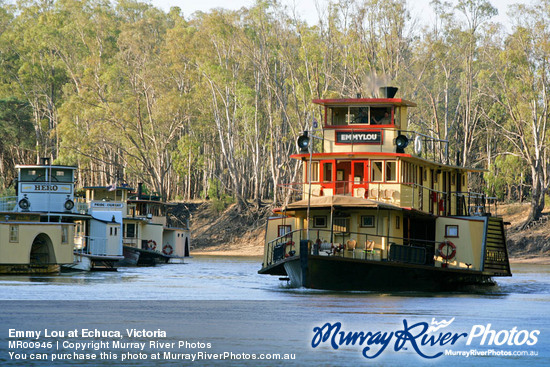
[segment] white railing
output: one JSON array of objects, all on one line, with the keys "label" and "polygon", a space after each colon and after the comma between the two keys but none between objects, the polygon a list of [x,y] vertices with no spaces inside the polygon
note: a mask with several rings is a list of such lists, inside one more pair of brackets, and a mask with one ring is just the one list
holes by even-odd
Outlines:
[{"label": "white railing", "polygon": [[74,239],[75,247],[75,252],[83,254],[94,255],[111,255],[106,253],[107,243],[107,237],[75,236],[75,241]]},{"label": "white railing", "polygon": [[17,204],[17,196],[9,196],[7,197],[1,197],[0,200],[0,211],[4,211],[6,212],[10,211],[14,211],[15,208]]}]

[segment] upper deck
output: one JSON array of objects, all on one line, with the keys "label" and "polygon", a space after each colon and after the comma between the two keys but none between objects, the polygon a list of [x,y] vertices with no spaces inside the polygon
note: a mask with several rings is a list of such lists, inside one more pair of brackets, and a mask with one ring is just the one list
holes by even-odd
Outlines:
[{"label": "upper deck", "polygon": [[448,157],[448,141],[414,131],[408,129],[408,109],[417,105],[413,102],[393,97],[398,88],[388,88],[394,93],[380,98],[322,99],[312,101],[324,107],[324,114],[320,129],[304,132],[298,142],[300,153],[291,157],[304,161],[303,182],[294,186],[295,192],[300,193],[295,199],[311,196],[346,195],[374,200],[437,215],[467,215],[474,205],[476,213],[486,213],[485,198],[480,194],[468,192],[468,171],[478,170],[450,164]]},{"label": "upper deck", "polygon": [[74,173],[77,168],[73,166],[51,165],[49,159],[43,158],[40,165],[17,165],[17,204],[14,208],[15,211],[24,212],[45,212],[72,213],[74,206],[74,187],[75,175]]}]

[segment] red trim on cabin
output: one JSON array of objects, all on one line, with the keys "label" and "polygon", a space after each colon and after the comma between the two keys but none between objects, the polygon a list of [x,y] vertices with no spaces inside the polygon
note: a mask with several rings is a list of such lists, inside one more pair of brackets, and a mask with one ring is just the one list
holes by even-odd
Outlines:
[{"label": "red trim on cabin", "polygon": [[385,129],[391,129],[398,130],[400,129],[395,127],[397,126],[393,124],[385,125],[381,125],[371,124],[373,125],[365,124],[341,125],[327,125],[325,124],[324,128],[333,130],[338,129],[347,130],[351,130],[358,129],[356,130],[370,129],[374,129],[378,130]]},{"label": "red trim on cabin", "polygon": [[386,104],[402,106],[409,106],[414,107],[418,105],[416,103],[398,98],[359,98],[361,99],[353,98],[348,99],[316,99],[312,100],[312,103],[318,104],[326,106],[328,105],[359,104]]},{"label": "red trim on cabin", "polygon": [[[409,154],[402,153],[384,152],[335,152],[331,153],[316,153],[312,154],[312,158],[319,158],[335,156],[342,156],[342,158],[346,158],[366,156],[379,156],[402,157],[413,157]],[[309,158],[310,154],[293,154],[289,157],[296,159]]]}]

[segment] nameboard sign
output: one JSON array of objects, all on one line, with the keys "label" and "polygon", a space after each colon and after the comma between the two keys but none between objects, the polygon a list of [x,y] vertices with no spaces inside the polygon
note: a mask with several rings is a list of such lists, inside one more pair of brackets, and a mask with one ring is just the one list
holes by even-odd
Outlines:
[{"label": "nameboard sign", "polygon": [[376,131],[370,130],[366,130],[364,131],[336,131],[336,143],[339,144],[382,144],[382,133],[380,130]]},{"label": "nameboard sign", "polygon": [[48,183],[42,184],[21,184],[21,192],[26,193],[51,193],[72,194],[72,186],[68,184],[46,184]]},{"label": "nameboard sign", "polygon": [[92,202],[92,208],[123,208],[123,203],[109,202]]}]

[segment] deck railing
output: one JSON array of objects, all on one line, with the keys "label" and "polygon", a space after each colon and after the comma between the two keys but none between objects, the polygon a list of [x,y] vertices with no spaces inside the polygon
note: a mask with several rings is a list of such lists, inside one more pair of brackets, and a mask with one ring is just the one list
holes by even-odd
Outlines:
[{"label": "deck railing", "polygon": [[[360,260],[381,261],[393,261],[426,265],[434,265],[434,257],[436,253],[436,242],[424,239],[408,239],[400,237],[388,236],[356,232],[340,232],[310,228],[309,250],[312,255],[348,257]],[[267,243],[266,256],[264,267],[278,263],[286,258],[300,254],[300,240],[307,240],[307,229],[299,229],[288,233]]]},{"label": "deck railing", "polygon": [[106,253],[107,242],[107,238],[105,237],[78,236],[77,236],[76,235],[74,240],[76,253],[92,255],[113,255]]},{"label": "deck railing", "polygon": [[[321,182],[312,182],[311,187],[311,197],[338,195],[360,197],[384,203],[422,211],[436,215],[445,216],[456,215],[460,216],[492,214],[496,216],[498,208],[497,198],[474,192],[445,192],[414,183],[390,182],[356,181],[325,181]],[[279,185],[278,197],[282,200],[286,199],[288,203],[307,198],[310,191],[306,182]]]},{"label": "deck railing", "polygon": [[1,197],[0,200],[0,211],[5,212],[14,211],[15,208],[17,204],[17,196],[8,196],[6,197]]}]

